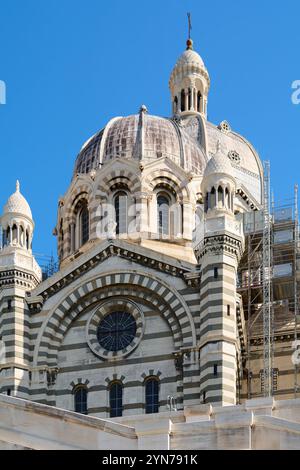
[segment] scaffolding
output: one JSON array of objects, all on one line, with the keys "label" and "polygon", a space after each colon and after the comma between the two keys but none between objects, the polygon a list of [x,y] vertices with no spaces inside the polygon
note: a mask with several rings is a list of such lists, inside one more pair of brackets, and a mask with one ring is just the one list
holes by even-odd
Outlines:
[{"label": "scaffolding", "polygon": [[59,265],[58,261],[54,258],[53,254],[51,255],[47,255],[38,253],[34,253],[34,255],[37,261],[41,268],[42,272],[42,279],[43,281],[50,277],[54,274],[59,270]]},{"label": "scaffolding", "polygon": [[272,364],[273,354],[273,330],[271,294],[271,231],[270,208],[270,165],[268,161],[264,165],[264,193],[263,216],[264,220],[263,235],[263,271],[262,275],[263,293],[263,306],[262,310],[263,316],[264,353],[264,366],[263,370],[264,378],[264,392],[265,396],[271,396],[272,392],[272,372],[273,368]]},{"label": "scaffolding", "polygon": [[[248,374],[247,397],[251,398],[252,369],[251,344],[259,344],[263,346],[263,366],[261,372],[262,395],[267,396],[273,395],[276,383],[276,375],[273,363],[275,347],[274,335],[279,334],[285,327],[289,329],[293,338],[297,341],[299,334],[299,276],[297,276],[299,255],[298,196],[298,189],[296,185],[293,199],[270,205],[270,169],[268,162],[264,165],[264,202],[262,210],[244,214],[245,251],[239,267],[238,276],[238,292],[242,295],[246,323],[247,337],[247,349],[245,359],[247,374]],[[296,397],[299,390],[299,370],[295,363],[294,380],[294,393]]]}]

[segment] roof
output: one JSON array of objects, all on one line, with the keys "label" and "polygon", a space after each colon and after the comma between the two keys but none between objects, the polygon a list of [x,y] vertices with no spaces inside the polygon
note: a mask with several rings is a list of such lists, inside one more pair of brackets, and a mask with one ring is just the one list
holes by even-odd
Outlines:
[{"label": "roof", "polygon": [[6,204],[5,204],[3,213],[4,215],[9,213],[14,214],[20,214],[25,216],[31,220],[32,220],[32,213],[29,205],[27,201],[20,191],[20,185],[18,180],[16,183],[16,190],[9,198]]},{"label": "roof", "polygon": [[105,128],[94,135],[82,148],[75,162],[74,175],[88,173],[114,158],[133,159],[147,161],[155,160],[162,157],[167,157],[187,171],[203,175],[207,160],[204,150],[199,141],[197,135],[193,135],[189,128],[182,126],[174,119],[170,119],[147,114],[146,108],[142,107],[139,114],[115,118],[108,122]]}]

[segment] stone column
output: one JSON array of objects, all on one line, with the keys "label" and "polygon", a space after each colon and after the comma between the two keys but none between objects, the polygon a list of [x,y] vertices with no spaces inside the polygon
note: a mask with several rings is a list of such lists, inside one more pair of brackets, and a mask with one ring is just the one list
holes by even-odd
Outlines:
[{"label": "stone column", "polygon": [[185,111],[189,110],[188,109],[188,90],[185,90]]},{"label": "stone column", "polygon": [[220,186],[222,187],[222,203],[224,209],[226,205],[225,191],[225,187],[224,185]]},{"label": "stone column", "polygon": [[20,247],[21,246],[20,239],[20,227],[18,223],[17,226],[17,243]]},{"label": "stone column", "polygon": [[183,238],[188,240],[192,240],[192,235],[193,229],[194,223],[193,225],[194,215],[194,208],[193,204],[188,201],[183,201],[182,208],[183,212],[183,216],[182,218],[183,222],[182,233]]},{"label": "stone column", "polygon": [[70,244],[70,249],[71,253],[75,251],[75,225],[76,224],[72,223],[70,225],[71,228],[70,233],[71,237]]},{"label": "stone column", "polygon": [[194,110],[194,87],[191,87],[191,110]]}]

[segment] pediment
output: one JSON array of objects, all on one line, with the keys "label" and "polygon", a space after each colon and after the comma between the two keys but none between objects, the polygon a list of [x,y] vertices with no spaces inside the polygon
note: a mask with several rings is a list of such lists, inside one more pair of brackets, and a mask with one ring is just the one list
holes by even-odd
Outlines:
[{"label": "pediment", "polygon": [[[142,266],[148,268],[168,274],[171,276],[182,278],[187,285],[194,285],[199,283],[199,275],[194,265],[187,262],[179,261],[167,255],[163,255],[148,248],[142,247],[138,245],[121,240],[108,240],[96,245],[94,248],[83,254],[73,261],[66,267],[42,283],[28,295],[27,302],[34,310],[41,301],[43,302],[63,289],[69,286],[88,272],[105,263],[111,258],[117,258],[126,262],[130,261],[132,270],[134,263],[138,267]],[[120,265],[125,264],[121,262]]]}]

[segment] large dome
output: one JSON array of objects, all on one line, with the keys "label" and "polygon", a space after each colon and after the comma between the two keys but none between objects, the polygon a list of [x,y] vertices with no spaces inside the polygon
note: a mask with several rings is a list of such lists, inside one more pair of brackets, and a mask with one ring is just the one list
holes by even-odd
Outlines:
[{"label": "large dome", "polygon": [[108,123],[106,127],[97,133],[84,144],[76,160],[74,171],[74,175],[88,173],[106,162],[116,158],[121,158],[148,161],[163,157],[167,157],[187,171],[192,172],[199,175],[203,174],[206,164],[207,159],[198,139],[177,123],[175,119],[170,119],[154,116],[147,114],[143,106],[139,114],[123,117],[114,118]]}]

